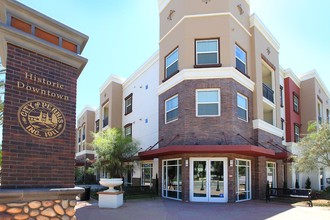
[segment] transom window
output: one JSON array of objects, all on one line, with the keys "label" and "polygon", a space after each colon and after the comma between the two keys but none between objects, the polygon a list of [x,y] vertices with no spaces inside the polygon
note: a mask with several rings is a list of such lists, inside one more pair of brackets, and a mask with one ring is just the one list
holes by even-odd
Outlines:
[{"label": "transom window", "polygon": [[235,45],[236,62],[236,69],[240,71],[241,73],[246,74],[247,74],[246,67],[246,62],[247,58],[246,56],[246,52],[237,45]]},{"label": "transom window", "polygon": [[178,48],[175,49],[175,50],[168,55],[165,59],[166,74],[166,78],[168,78],[177,73],[178,71]]},{"label": "transom window", "polygon": [[299,142],[300,136],[300,126],[298,124],[294,124],[294,142]]},{"label": "transom window", "polygon": [[196,65],[210,65],[219,64],[219,40],[217,39],[211,39],[209,40],[196,40]]},{"label": "transom window", "polygon": [[125,115],[126,115],[132,112],[132,102],[133,94],[128,95],[125,99]]},{"label": "transom window", "polygon": [[165,101],[165,122],[168,123],[169,123],[178,119],[178,95],[176,95]]},{"label": "transom window", "polygon": [[293,103],[294,111],[297,113],[299,113],[299,98],[298,97],[294,92],[293,97]]},{"label": "transom window", "polygon": [[125,125],[124,129],[124,133],[126,137],[132,137],[132,124],[131,123],[126,125]]},{"label": "transom window", "polygon": [[238,118],[245,121],[248,121],[248,99],[244,96],[238,93],[237,96],[237,100],[238,114]]},{"label": "transom window", "polygon": [[196,90],[196,115],[199,116],[220,116],[220,90],[218,89],[208,89],[206,90]]}]

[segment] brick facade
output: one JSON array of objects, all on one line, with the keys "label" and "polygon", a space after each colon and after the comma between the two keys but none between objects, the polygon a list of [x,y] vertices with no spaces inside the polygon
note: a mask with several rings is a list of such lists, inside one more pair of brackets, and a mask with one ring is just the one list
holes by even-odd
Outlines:
[{"label": "brick facade", "polygon": [[[225,145],[250,144],[236,134],[240,134],[248,140],[253,137],[252,116],[252,92],[232,79],[202,79],[200,80],[186,80],[170,89],[159,96],[159,139],[164,139],[160,143],[160,147],[171,145],[189,145],[194,144],[205,145]],[[220,109],[221,115],[218,117],[196,117],[196,90],[210,88],[220,89]],[[165,124],[165,100],[177,94],[178,94],[179,105],[178,110],[178,120]],[[237,118],[237,92],[247,97],[249,101],[248,123]]]},{"label": "brick facade", "polygon": [[[76,94],[76,82],[78,75],[78,70],[75,68],[23,48],[8,43],[7,60],[7,67],[5,91],[5,100],[3,134],[3,143],[2,148],[3,154],[2,177],[1,188],[29,188],[74,187],[75,124]],[[54,139],[43,139],[32,136],[24,130],[18,121],[18,110],[24,103],[33,100],[40,100],[48,102],[56,106],[63,114],[66,121],[66,126],[64,132]],[[33,79],[34,76],[56,83],[52,85]],[[27,77],[26,74],[33,74],[32,78]]]}]

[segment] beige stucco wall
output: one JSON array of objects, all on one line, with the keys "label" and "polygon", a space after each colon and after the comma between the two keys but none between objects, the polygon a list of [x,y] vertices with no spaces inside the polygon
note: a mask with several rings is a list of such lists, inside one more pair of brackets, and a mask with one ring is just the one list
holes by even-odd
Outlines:
[{"label": "beige stucco wall", "polygon": [[[275,66],[274,77],[273,75],[274,81],[274,88],[273,86],[274,93],[274,97],[276,117],[276,127],[280,128],[281,123],[280,108],[280,95],[279,72],[279,54],[276,50],[272,45],[256,27],[252,27],[251,30],[252,35],[251,42],[251,46],[252,50],[251,57],[252,62],[251,71],[251,78],[255,83],[255,89],[253,101],[253,110],[255,119],[263,119],[263,103],[262,70],[262,55],[264,55],[271,64]],[[268,47],[271,50],[269,55],[267,51]]]},{"label": "beige stucco wall", "polygon": [[122,124],[122,101],[123,97],[122,92],[122,85],[118,83],[114,82],[110,82],[108,86],[100,93],[100,131],[103,127],[103,107],[108,101],[109,105],[109,123],[108,127],[111,128],[120,128],[121,130]]},{"label": "beige stucco wall", "polygon": [[[206,4],[201,1],[196,1],[192,3],[191,0],[172,0],[165,8],[160,14],[160,40],[185,16],[194,15],[201,15],[218,13],[230,13],[238,19],[247,30],[249,27],[249,20],[250,10],[249,6],[245,0],[231,0],[211,1]],[[168,17],[171,10],[175,11],[172,16],[172,20],[168,20]],[[238,9],[237,5],[241,5],[244,12],[241,16],[240,10]]]},{"label": "beige stucco wall", "polygon": [[312,79],[305,80],[301,82],[301,90],[300,92],[301,96],[300,100],[301,108],[301,112],[302,124],[301,131],[302,135],[307,133],[308,123],[312,121],[316,121],[318,118],[318,100],[320,100],[322,104],[322,116],[323,121],[326,121],[327,117],[326,112],[326,110],[330,108],[329,101],[330,97],[328,97],[326,93],[316,79],[317,78],[310,78]]}]

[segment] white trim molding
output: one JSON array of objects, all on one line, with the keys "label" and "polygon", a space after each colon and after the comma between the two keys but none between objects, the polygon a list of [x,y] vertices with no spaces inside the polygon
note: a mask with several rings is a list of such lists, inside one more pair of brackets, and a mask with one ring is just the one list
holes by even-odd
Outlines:
[{"label": "white trim molding", "polygon": [[87,105],[85,106],[84,106],[83,110],[79,113],[77,118],[78,120],[82,117],[85,112],[90,111],[95,112],[96,110],[96,108],[88,105]]},{"label": "white trim molding", "polygon": [[[172,0],[158,0],[159,13],[161,13],[165,8]],[[250,7],[250,0],[245,0],[245,1]]]},{"label": "white trim molding", "polygon": [[257,120],[253,120],[253,129],[259,129],[274,135],[282,138],[284,135],[284,131],[264,121],[260,119],[255,119]]},{"label": "white trim molding", "polygon": [[288,77],[292,79],[295,84],[300,88],[300,85],[301,81],[297,75],[289,68],[282,71],[284,71],[284,78],[288,78]]},{"label": "white trim molding", "polygon": [[274,48],[277,52],[278,52],[280,48],[280,44],[279,43],[276,39],[256,14],[252,14],[250,17],[250,27],[256,27],[265,37]]},{"label": "white trim molding", "polygon": [[124,81],[123,85],[123,89],[126,89],[130,84],[134,82],[142,75],[154,64],[159,61],[159,50],[157,50],[151,57],[132,74],[129,78]]},{"label": "white trim molding", "polygon": [[90,150],[85,150],[81,151],[75,154],[76,158],[77,157],[87,154],[92,154],[96,155],[96,151]]},{"label": "white trim molding", "polygon": [[302,74],[298,76],[301,82],[302,81],[308,80],[314,78],[315,78],[318,83],[329,99],[330,99],[330,93],[325,84],[324,83],[323,79],[322,81],[317,71],[315,69],[313,70],[312,70],[306,73]]},{"label": "white trim molding", "polygon": [[244,30],[249,37],[251,37],[252,36],[250,32],[242,25],[234,15],[229,12],[226,12],[222,13],[214,13],[206,14],[188,15],[184,16],[181,20],[176,23],[160,40],[159,43],[161,43],[170,33],[186,19],[195,18],[207,17],[224,16],[229,16]]},{"label": "white trim molding", "polygon": [[115,75],[111,74],[113,75],[110,75],[110,76],[100,88],[99,91],[101,93],[108,87],[110,83],[114,82],[122,85],[124,83],[125,79],[119,76]]},{"label": "white trim molding", "polygon": [[181,71],[165,82],[161,84],[158,88],[158,95],[159,95],[165,92],[185,80],[209,79],[227,79],[227,78],[235,80],[237,82],[248,89],[253,92],[255,87],[255,83],[251,80],[249,79],[233,67],[223,67],[219,68],[209,68],[189,69],[185,69]]}]

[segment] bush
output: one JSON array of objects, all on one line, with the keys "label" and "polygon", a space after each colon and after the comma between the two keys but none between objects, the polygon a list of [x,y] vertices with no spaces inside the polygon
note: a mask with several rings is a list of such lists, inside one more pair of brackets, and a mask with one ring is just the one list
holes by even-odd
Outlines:
[{"label": "bush", "polygon": [[305,188],[307,189],[311,189],[311,182],[309,177],[308,177],[305,183]]}]

